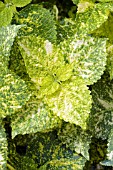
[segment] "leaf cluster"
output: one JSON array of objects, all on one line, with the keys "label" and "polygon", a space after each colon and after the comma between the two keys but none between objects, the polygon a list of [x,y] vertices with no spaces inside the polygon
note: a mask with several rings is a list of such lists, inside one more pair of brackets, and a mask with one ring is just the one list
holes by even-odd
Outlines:
[{"label": "leaf cluster", "polygon": [[[77,170],[83,170],[85,166],[86,161],[90,161],[91,152],[90,151],[94,138],[108,140],[106,157],[104,152],[100,152],[103,158],[98,160],[102,165],[109,166],[113,166],[113,150],[112,146],[113,130],[113,108],[112,104],[113,96],[113,72],[112,59],[113,47],[112,33],[113,5],[110,0],[99,0],[98,3],[94,0],[74,0],[68,4],[73,4],[68,11],[68,17],[61,14],[62,10],[57,3],[51,5],[50,10],[48,3],[31,2],[31,0],[20,1],[14,0],[5,0],[4,3],[0,1],[0,89],[0,170],[17,170],[21,169],[42,170],[62,169]],[[10,118],[11,133],[11,137],[8,136],[5,126],[5,119]],[[26,148],[24,152],[21,153],[21,148]],[[91,159],[92,163],[95,159]]]}]

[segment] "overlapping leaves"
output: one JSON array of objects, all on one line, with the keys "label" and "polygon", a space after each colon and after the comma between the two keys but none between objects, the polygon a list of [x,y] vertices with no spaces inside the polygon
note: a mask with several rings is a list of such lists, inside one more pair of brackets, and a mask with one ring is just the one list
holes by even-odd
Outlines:
[{"label": "overlapping leaves", "polygon": [[11,73],[9,70],[5,69],[5,71],[1,66],[0,71],[2,74],[0,76],[0,117],[4,118],[6,115],[10,115],[14,113],[17,109],[22,107],[30,97],[31,95],[27,88],[27,86],[23,80],[22,80],[17,76]]},{"label": "overlapping leaves", "polygon": [[101,164],[107,166],[113,166],[113,127],[110,131],[110,133],[108,137],[108,142],[107,147],[108,145],[107,152],[107,160],[102,161]]},{"label": "overlapping leaves", "polygon": [[113,8],[112,4],[108,3],[96,3],[90,7],[89,8],[88,10],[78,13],[80,12],[78,12],[76,16],[76,25],[77,23],[76,27],[77,33],[80,35],[89,34],[93,31],[98,28],[106,21],[107,21],[108,17],[110,13],[113,9]]},{"label": "overlapping leaves", "polygon": [[41,101],[36,99],[36,97],[31,97],[30,99],[22,109],[18,109],[20,110],[15,114],[12,117],[11,125],[12,129],[12,138],[19,134],[24,134],[40,132],[46,132],[53,129],[54,128],[59,127],[62,121],[50,111],[47,105],[46,105]]},{"label": "overlapping leaves", "polygon": [[71,149],[72,150],[73,150],[79,154],[82,154],[88,161],[89,159],[89,152],[88,152],[90,148],[90,146],[89,146],[91,142],[91,134],[87,135],[89,134],[87,132],[82,130],[79,126],[75,126],[74,124],[66,123],[64,123],[62,127],[59,129],[58,134],[58,138],[63,142],[61,143],[66,144],[66,147]]},{"label": "overlapping leaves", "polygon": [[[79,77],[75,76],[76,77],[71,78],[73,74],[73,62],[69,64],[65,62],[63,53],[60,48],[58,48],[50,43],[50,42],[45,41],[39,37],[35,38],[28,36],[30,37],[26,37],[19,42],[21,52],[24,59],[27,71],[32,80],[39,91],[37,94],[38,99],[39,98],[44,98],[45,104],[46,102],[55,115],[59,116],[60,118],[75,124],[79,125],[84,128],[86,127],[86,123],[85,122],[87,119],[90,111],[91,105],[91,99],[90,92],[85,84],[83,79]],[[80,102],[80,107],[79,105]]]},{"label": "overlapping leaves", "polygon": [[92,86],[92,96],[93,102],[91,111],[90,116],[89,123],[89,127],[95,137],[96,136],[98,138],[107,139],[108,136],[113,125],[113,90],[112,92],[113,86],[113,81],[110,81],[109,77],[110,76],[106,73],[97,83]]},{"label": "overlapping leaves", "polygon": [[16,14],[14,20],[13,18],[13,23],[18,24],[26,24],[26,27],[22,28],[20,32],[19,33],[20,37],[22,35],[27,36],[25,35],[30,35],[32,34],[36,36],[40,36],[44,38],[46,40],[48,40],[54,43],[56,40],[56,33],[57,35],[56,28],[54,18],[51,14],[50,11],[45,8],[44,8],[40,5],[36,4],[32,4],[30,5],[29,5],[19,12],[17,16]]},{"label": "overlapping leaves", "polygon": [[60,44],[60,48],[66,59],[69,63],[73,63],[74,67],[74,74],[78,76],[80,76],[84,79],[86,84],[89,85],[90,85],[96,82],[101,76],[102,75],[105,68],[107,58],[106,47],[106,39],[102,38],[96,38],[88,36],[80,37],[76,35],[75,34],[73,40],[72,38],[66,41],[66,40]]},{"label": "overlapping leaves", "polygon": [[36,37],[27,36],[29,37],[26,37],[19,42],[20,48],[20,50],[24,59],[25,65],[28,73],[32,81],[36,84],[36,88],[39,90],[38,97],[40,98],[44,96],[45,95],[49,95],[53,93],[59,88],[60,84],[61,81],[65,81],[69,79],[71,77],[73,69],[73,65],[71,64],[65,64],[63,55],[61,53],[59,47],[57,50],[56,46],[53,46],[49,41],[45,41],[41,38],[39,36],[35,38]]},{"label": "overlapping leaves", "polygon": [[80,156],[73,151],[68,148],[68,150],[57,138],[56,140],[55,131],[44,134],[38,133],[32,138],[32,139],[29,144],[27,151],[27,156],[31,157],[29,158],[34,158],[34,159],[40,166],[39,170],[48,169],[67,169],[67,168],[71,170],[77,169],[78,170],[82,170],[83,167],[86,161],[86,159]]},{"label": "overlapping leaves", "polygon": [[0,27],[4,26],[8,26],[10,24],[14,14],[14,13],[18,12],[16,11],[16,7],[22,7],[30,3],[31,1],[32,0],[27,0],[23,1],[23,0],[20,1],[16,0],[12,0],[8,1],[6,0],[5,3],[4,3],[0,1]]},{"label": "overlapping leaves", "polygon": [[15,38],[19,30],[22,26],[23,25],[10,25],[6,27],[1,27],[0,30],[0,65],[4,65],[8,66],[9,58],[11,47],[13,44]]},{"label": "overlapping leaves", "polygon": [[66,121],[67,122],[73,123],[80,126],[84,129],[86,128],[86,122],[90,112],[92,102],[90,92],[84,82],[82,78],[78,77],[74,77],[71,79],[63,83],[62,84],[59,90],[55,92],[55,93],[44,98],[44,100],[48,105],[49,107],[53,112],[54,113],[62,119]]}]

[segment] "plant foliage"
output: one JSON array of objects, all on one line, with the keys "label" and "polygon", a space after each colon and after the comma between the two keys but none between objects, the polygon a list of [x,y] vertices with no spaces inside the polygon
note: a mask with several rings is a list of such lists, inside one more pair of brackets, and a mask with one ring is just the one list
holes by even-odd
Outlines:
[{"label": "plant foliage", "polygon": [[[79,170],[88,169],[92,164],[97,163],[104,166],[113,166],[113,75],[113,2],[110,0],[79,0],[57,1],[49,0],[48,2],[37,0],[27,0],[23,1],[11,0],[5,0],[4,2],[0,1],[0,92],[0,170],[52,170]],[[98,158],[94,157],[99,154]],[[102,143],[94,141],[101,141]]]}]

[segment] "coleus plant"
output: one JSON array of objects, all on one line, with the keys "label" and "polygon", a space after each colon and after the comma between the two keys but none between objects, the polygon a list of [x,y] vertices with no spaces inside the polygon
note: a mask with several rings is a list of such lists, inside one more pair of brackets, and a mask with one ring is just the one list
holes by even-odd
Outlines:
[{"label": "coleus plant", "polygon": [[[112,101],[113,97],[112,90],[112,79],[113,75],[112,56],[112,33],[113,3],[109,0],[98,0],[98,4],[93,0],[72,0],[77,7],[77,11],[74,18],[63,18],[56,20],[58,13],[57,9],[54,17],[54,12],[44,7],[44,3],[36,4],[28,0],[24,1],[9,0],[4,2],[0,2],[0,67],[1,71],[0,80],[0,112],[0,170],[36,169],[43,170],[59,169],[80,170],[84,169],[86,161],[90,159],[89,151],[91,142],[93,137],[100,138],[104,140],[108,140],[108,147],[105,159],[100,162],[102,165],[113,166],[113,150],[112,146],[113,130],[113,121],[112,114],[113,110]],[[5,121],[10,118],[11,134],[12,139],[8,137],[5,131]],[[26,154],[20,155],[17,151],[17,146],[23,146],[27,145]],[[23,7],[18,13],[16,7]]]}]

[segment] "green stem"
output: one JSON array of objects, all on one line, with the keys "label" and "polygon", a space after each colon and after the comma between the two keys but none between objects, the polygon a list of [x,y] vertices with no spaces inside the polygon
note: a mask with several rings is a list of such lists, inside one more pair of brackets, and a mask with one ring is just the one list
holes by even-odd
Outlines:
[{"label": "green stem", "polygon": [[8,166],[9,170],[15,170],[11,165],[7,163],[7,168]]}]

